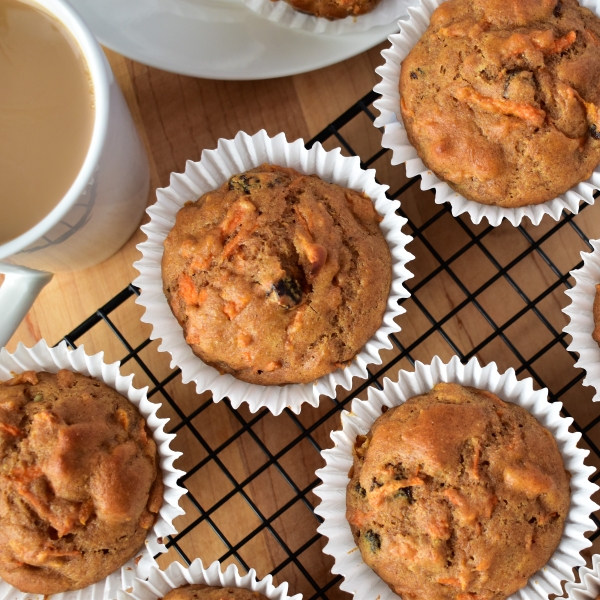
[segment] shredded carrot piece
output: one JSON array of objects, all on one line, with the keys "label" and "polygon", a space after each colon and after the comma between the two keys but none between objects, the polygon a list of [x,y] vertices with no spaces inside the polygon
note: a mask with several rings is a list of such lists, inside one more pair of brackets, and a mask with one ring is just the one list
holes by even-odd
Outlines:
[{"label": "shredded carrot piece", "polygon": [[576,40],[577,35],[575,31],[571,31],[561,38],[553,39],[551,43],[546,43],[546,40],[541,40],[532,35],[531,38],[533,45],[544,52],[544,54],[559,54],[571,46]]},{"label": "shredded carrot piece", "polygon": [[38,563],[44,563],[53,558],[66,557],[76,557],[82,554],[80,551],[72,551],[60,550],[52,547],[43,550],[37,554],[36,559]]},{"label": "shredded carrot piece", "polygon": [[382,504],[386,497],[393,495],[401,489],[409,487],[425,485],[425,481],[419,477],[415,476],[403,480],[395,481],[397,480],[390,481],[379,487],[369,492],[368,495],[369,501],[372,506],[378,506]]},{"label": "shredded carrot piece", "polygon": [[48,521],[57,532],[59,537],[62,537],[67,534],[72,530],[73,524],[72,520],[69,518],[62,519],[53,513],[50,507],[44,501],[40,499],[31,492],[23,485],[18,484],[13,487],[21,497],[25,499],[38,514],[39,516]]},{"label": "shredded carrot piece", "polygon": [[561,53],[574,43],[576,40],[577,35],[575,31],[572,31],[567,34],[561,38],[560,38],[555,41],[555,45],[554,52],[557,53]]},{"label": "shredded carrot piece", "polygon": [[507,116],[513,116],[521,119],[535,126],[540,127],[544,122],[546,115],[544,111],[528,104],[520,103],[502,98],[492,98],[481,95],[472,88],[463,87],[458,89],[454,94],[457,99],[474,105],[486,112],[497,113]]},{"label": "shredded carrot piece", "polygon": [[122,409],[117,409],[116,414],[116,418],[118,423],[127,431],[129,426],[129,419],[127,413]]},{"label": "shredded carrot piece", "polygon": [[221,232],[225,237],[230,235],[239,228],[238,232],[225,246],[222,254],[224,258],[228,258],[232,254],[236,247],[242,243],[256,228],[257,211],[255,205],[248,200],[242,198],[231,205],[224,220],[220,226]]},{"label": "shredded carrot piece", "polygon": [[198,298],[199,296],[194,283],[191,277],[184,273],[179,276],[178,281],[179,288],[179,292],[182,298],[187,305],[193,306],[198,304]]},{"label": "shredded carrot piece", "polygon": [[37,466],[32,467],[29,466],[25,467],[18,467],[12,470],[10,474],[10,480],[17,483],[26,484],[42,476],[44,472]]},{"label": "shredded carrot piece", "polygon": [[243,308],[243,307],[232,301],[228,301],[230,302],[226,302],[223,308],[223,312],[227,315],[230,320],[232,320],[236,318]]},{"label": "shredded carrot piece", "polygon": [[588,123],[591,125],[595,124],[600,126],[600,109],[595,104],[591,103],[584,102]]},{"label": "shredded carrot piece", "polygon": [[85,525],[94,512],[94,505],[92,501],[88,500],[80,506],[79,513],[78,518],[79,516],[79,522],[83,525]]},{"label": "shredded carrot piece", "polygon": [[454,578],[442,578],[437,580],[437,582],[443,585],[446,585],[459,588],[463,588],[461,583],[458,579]]},{"label": "shredded carrot piece", "polygon": [[272,372],[282,367],[282,365],[281,361],[271,361],[260,369],[264,372]]},{"label": "shredded carrot piece", "polygon": [[236,342],[238,347],[243,348],[249,346],[253,339],[252,335],[248,332],[244,330],[239,330],[236,335]]},{"label": "shredded carrot piece", "polygon": [[16,437],[24,437],[24,433],[18,428],[11,425],[0,422],[0,432]]}]

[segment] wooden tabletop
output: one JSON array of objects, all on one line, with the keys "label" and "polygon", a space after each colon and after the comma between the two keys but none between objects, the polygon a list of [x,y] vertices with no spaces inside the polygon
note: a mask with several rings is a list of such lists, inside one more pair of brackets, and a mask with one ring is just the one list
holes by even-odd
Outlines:
[{"label": "wooden tabletop", "polygon": [[[309,73],[279,79],[240,82],[207,80],[178,75],[146,66],[106,49],[106,54],[127,101],[147,150],[151,167],[151,183],[148,203],[155,202],[155,188],[168,186],[170,173],[184,171],[186,160],[199,161],[202,150],[214,148],[219,138],[232,138],[240,129],[250,134],[264,128],[271,136],[284,131],[289,141],[301,137],[308,140],[374,87],[377,79],[374,69],[383,62],[380,52],[387,42],[358,56],[338,64]],[[120,251],[100,265],[77,273],[58,274],[42,292],[29,313],[7,346],[11,351],[19,341],[30,345],[43,338],[50,344],[54,344],[134,279],[138,272],[131,266],[141,255],[134,247],[146,237],[139,230]]]}]

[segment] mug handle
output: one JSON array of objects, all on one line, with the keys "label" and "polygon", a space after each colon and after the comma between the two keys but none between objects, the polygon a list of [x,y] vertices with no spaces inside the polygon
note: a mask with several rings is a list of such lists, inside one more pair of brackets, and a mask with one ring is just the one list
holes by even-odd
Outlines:
[{"label": "mug handle", "polygon": [[24,267],[0,262],[0,273],[6,274],[4,281],[0,286],[0,348],[6,345],[29,310],[40,292],[52,278],[54,274]]}]

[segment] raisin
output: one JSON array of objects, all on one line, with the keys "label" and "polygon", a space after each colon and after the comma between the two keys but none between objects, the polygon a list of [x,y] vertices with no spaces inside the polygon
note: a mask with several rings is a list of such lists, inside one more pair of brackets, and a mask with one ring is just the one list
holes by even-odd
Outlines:
[{"label": "raisin", "polygon": [[362,487],[358,481],[357,481],[355,485],[355,490],[357,494],[363,498],[367,497],[366,496],[366,490]]},{"label": "raisin", "polygon": [[407,500],[409,504],[414,504],[415,500],[412,493],[412,487],[405,487],[407,488],[402,488],[397,491],[394,496],[394,498],[403,498]]},{"label": "raisin", "polygon": [[411,71],[410,75],[411,79],[417,80],[418,78],[418,76],[416,72],[415,71]]},{"label": "raisin", "polygon": [[250,194],[252,189],[261,188],[261,183],[260,179],[256,177],[252,177],[244,174],[240,174],[232,177],[229,181],[229,190],[235,191],[242,192],[246,194]]},{"label": "raisin", "polygon": [[562,4],[561,0],[558,0],[558,1],[553,11],[553,13],[554,17],[559,18],[562,14]]},{"label": "raisin", "polygon": [[384,404],[381,408],[382,415],[383,414],[384,414],[388,411],[389,407],[385,405]]},{"label": "raisin", "polygon": [[379,534],[371,530],[367,530],[363,535],[364,540],[368,543],[370,550],[374,553],[381,549],[381,540]]},{"label": "raisin", "polygon": [[590,132],[590,134],[593,139],[600,140],[600,131],[598,131],[597,126],[594,124],[592,124],[589,130]]},{"label": "raisin", "polygon": [[378,482],[374,476],[372,482],[371,486],[370,491],[372,491],[375,489],[383,486],[383,484]]},{"label": "raisin", "polygon": [[406,479],[406,473],[404,468],[401,463],[395,464],[391,463],[387,463],[385,466],[387,470],[393,472],[394,479],[398,481]]},{"label": "raisin", "polygon": [[298,305],[302,299],[302,292],[299,282],[292,278],[286,277],[273,284],[271,289],[267,294],[267,296],[274,292],[277,297],[277,301],[279,305],[286,309],[291,309]]}]

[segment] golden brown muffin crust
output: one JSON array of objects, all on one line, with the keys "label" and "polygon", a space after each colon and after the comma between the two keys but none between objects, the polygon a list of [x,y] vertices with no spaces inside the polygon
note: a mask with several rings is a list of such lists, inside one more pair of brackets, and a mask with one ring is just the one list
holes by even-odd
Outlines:
[{"label": "golden brown muffin crust", "polygon": [[545,202],[558,196],[589,177],[600,162],[600,19],[575,0],[447,0],[433,13],[430,26],[402,64],[400,80],[401,111],[409,139],[426,165],[464,197],[481,203],[515,207]]},{"label": "golden brown muffin crust", "polygon": [[144,421],[135,406],[113,389],[94,379],[62,369],[56,374],[28,371],[0,385],[0,576],[21,591],[46,595],[79,589],[101,580],[133,557],[140,548],[162,504],[163,486],[156,445]]},{"label": "golden brown muffin crust", "polygon": [[358,436],[354,449],[354,462],[347,491],[347,518],[364,561],[404,600],[502,600],[525,585],[529,577],[546,563],[559,543],[570,502],[569,479],[554,437],[523,408],[503,401],[490,392],[448,383],[439,383],[427,394],[411,398],[401,406],[390,409],[377,419],[367,436]]},{"label": "golden brown muffin crust", "polygon": [[180,587],[170,592],[164,596],[163,600],[267,600],[265,596],[257,592],[241,588],[231,587],[213,587],[200,584],[193,584]]},{"label": "golden brown muffin crust", "polygon": [[298,11],[307,13],[330,20],[342,19],[351,16],[358,16],[370,12],[378,5],[381,0],[284,0]]},{"label": "golden brown muffin crust", "polygon": [[594,330],[592,334],[592,338],[600,345],[600,284],[596,284],[595,288],[596,290],[593,305],[593,320],[595,325]]},{"label": "golden brown muffin crust", "polygon": [[282,167],[263,165],[244,174],[234,176],[219,189],[209,193],[178,211],[175,225],[165,240],[162,267],[164,291],[172,311],[183,328],[186,341],[203,361],[244,381],[266,385],[310,382],[350,361],[381,325],[391,285],[391,258],[388,246],[379,227],[380,219],[371,200],[361,194]]}]

